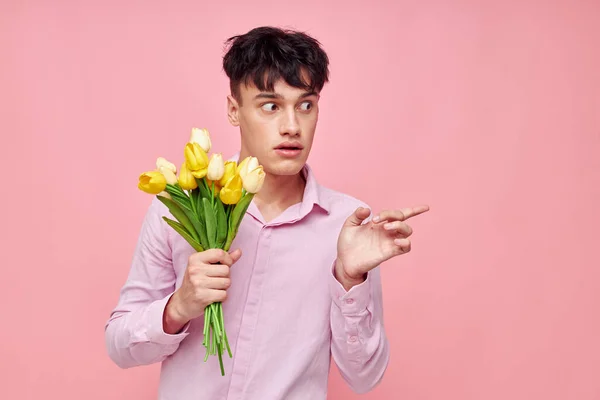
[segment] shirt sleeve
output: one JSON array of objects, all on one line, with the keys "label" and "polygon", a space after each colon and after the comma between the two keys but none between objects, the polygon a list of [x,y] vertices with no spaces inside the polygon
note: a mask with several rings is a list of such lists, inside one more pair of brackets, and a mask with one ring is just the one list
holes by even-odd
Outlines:
[{"label": "shirt sleeve", "polygon": [[188,335],[189,321],[178,334],[166,334],[163,329],[163,314],[166,306],[175,289],[176,277],[172,262],[169,234],[167,225],[162,218],[166,209],[155,197],[152,202],[144,218],[127,279],[120,292],[118,302],[105,325],[105,340],[107,351],[111,359],[121,368],[126,368],[160,362],[177,350],[181,341]]},{"label": "shirt sleeve", "polygon": [[366,280],[347,291],[334,276],[335,261],[330,273],[330,291],[332,298],[331,312],[332,348],[332,356],[343,378],[355,393],[365,393],[373,389],[381,380],[388,366],[390,353],[388,341],[384,329],[381,282],[379,266],[368,272]]}]

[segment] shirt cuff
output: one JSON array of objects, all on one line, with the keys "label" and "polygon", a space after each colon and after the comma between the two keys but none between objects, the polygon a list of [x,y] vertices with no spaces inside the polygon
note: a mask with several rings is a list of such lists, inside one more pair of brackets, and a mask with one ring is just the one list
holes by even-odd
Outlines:
[{"label": "shirt cuff", "polygon": [[189,335],[189,327],[192,321],[189,321],[185,324],[180,332],[176,334],[169,334],[163,331],[163,315],[166,309],[166,305],[173,294],[173,293],[166,297],[151,304],[150,305],[147,311],[147,320],[148,324],[146,332],[147,339],[151,342],[162,344],[179,344],[183,339]]},{"label": "shirt cuff", "polygon": [[342,284],[335,278],[334,270],[335,268],[335,260],[330,272],[330,290],[333,301],[341,310],[344,315],[359,314],[366,310],[371,300],[371,272],[367,273],[367,277],[364,282],[354,286],[348,291],[346,291]]}]

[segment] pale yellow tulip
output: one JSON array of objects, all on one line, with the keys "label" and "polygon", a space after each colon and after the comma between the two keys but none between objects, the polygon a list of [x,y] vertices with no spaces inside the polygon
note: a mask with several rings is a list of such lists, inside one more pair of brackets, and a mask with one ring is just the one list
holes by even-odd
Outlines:
[{"label": "pale yellow tulip", "polygon": [[189,142],[198,143],[203,150],[207,153],[211,150],[211,142],[210,135],[207,129],[203,128],[203,129],[196,128],[192,128]]},{"label": "pale yellow tulip", "polygon": [[253,170],[259,166],[259,164],[257,159],[258,158],[249,156],[250,157],[246,157],[238,166],[237,173],[241,176],[242,180],[248,173],[248,172]]},{"label": "pale yellow tulip", "polygon": [[225,170],[224,162],[222,154],[217,153],[212,155],[208,167],[207,178],[212,181],[219,181],[223,177]]},{"label": "pale yellow tulip", "polygon": [[158,157],[156,161],[156,166],[159,171],[161,167],[165,167],[171,171],[175,174],[177,173],[176,166],[172,163],[167,160],[163,157]]},{"label": "pale yellow tulip", "polygon": [[265,173],[262,166],[258,166],[258,167],[251,171],[247,173],[243,180],[243,186],[245,190],[249,193],[255,194],[262,188],[266,174]]},{"label": "pale yellow tulip", "polygon": [[174,172],[170,169],[164,166],[160,166],[159,168],[159,172],[161,172],[165,178],[167,183],[173,185],[175,185],[178,181],[177,177]]}]

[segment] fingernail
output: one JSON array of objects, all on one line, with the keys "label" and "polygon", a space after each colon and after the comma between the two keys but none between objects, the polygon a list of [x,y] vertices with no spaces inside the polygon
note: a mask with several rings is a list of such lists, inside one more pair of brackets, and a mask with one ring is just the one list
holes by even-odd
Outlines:
[{"label": "fingernail", "polygon": [[384,223],[384,229],[388,230],[392,228],[394,226],[390,223],[386,223],[385,225]]},{"label": "fingernail", "polygon": [[374,222],[377,222],[381,219],[380,218],[379,216],[375,216],[373,219]]}]

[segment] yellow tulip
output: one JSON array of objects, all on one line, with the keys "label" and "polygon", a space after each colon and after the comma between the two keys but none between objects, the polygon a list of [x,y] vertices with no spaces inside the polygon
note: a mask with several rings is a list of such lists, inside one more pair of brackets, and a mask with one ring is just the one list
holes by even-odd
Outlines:
[{"label": "yellow tulip", "polygon": [[192,132],[191,133],[189,142],[199,144],[202,149],[207,153],[211,150],[211,144],[210,135],[207,129],[192,128]]},{"label": "yellow tulip", "polygon": [[219,181],[223,177],[224,173],[224,163],[222,155],[218,153],[213,154],[210,160],[207,173],[207,178],[213,181]]},{"label": "yellow tulip", "polygon": [[241,176],[242,180],[248,172],[253,170],[259,166],[259,165],[258,161],[256,157],[251,157],[249,156],[244,159],[239,165],[237,169],[237,173]]},{"label": "yellow tulip", "polygon": [[196,143],[188,142],[185,147],[184,152],[186,162],[187,169],[191,172],[194,177],[198,178],[202,178],[206,176],[208,168],[209,162],[208,157],[205,151]]},{"label": "yellow tulip", "polygon": [[156,166],[158,171],[162,167],[164,167],[169,170],[173,172],[174,174],[177,173],[176,166],[172,163],[162,157],[158,157],[156,161]]},{"label": "yellow tulip", "polygon": [[181,188],[185,190],[192,190],[197,188],[197,182],[192,174],[187,167],[186,162],[184,162],[180,170],[178,181]]},{"label": "yellow tulip", "polygon": [[232,177],[236,174],[237,167],[237,163],[234,161],[226,161],[224,167],[224,173],[222,177],[219,182],[219,184],[221,187],[225,186],[226,182]]},{"label": "yellow tulip", "polygon": [[163,174],[158,171],[150,171],[144,173],[140,175],[139,179],[138,188],[143,191],[150,194],[158,194],[165,190],[167,182]]},{"label": "yellow tulip", "polygon": [[220,194],[220,198],[223,203],[228,204],[237,204],[241,198],[243,185],[241,177],[237,174],[228,180],[225,186],[221,189]]},{"label": "yellow tulip", "polygon": [[246,174],[246,175],[243,179],[243,186],[245,190],[249,193],[256,193],[262,188],[266,174],[265,173],[262,166],[258,166],[258,167]]},{"label": "yellow tulip", "polygon": [[174,172],[170,169],[164,166],[162,166],[158,169],[160,173],[162,173],[165,178],[167,183],[173,185],[178,181],[177,177]]}]

